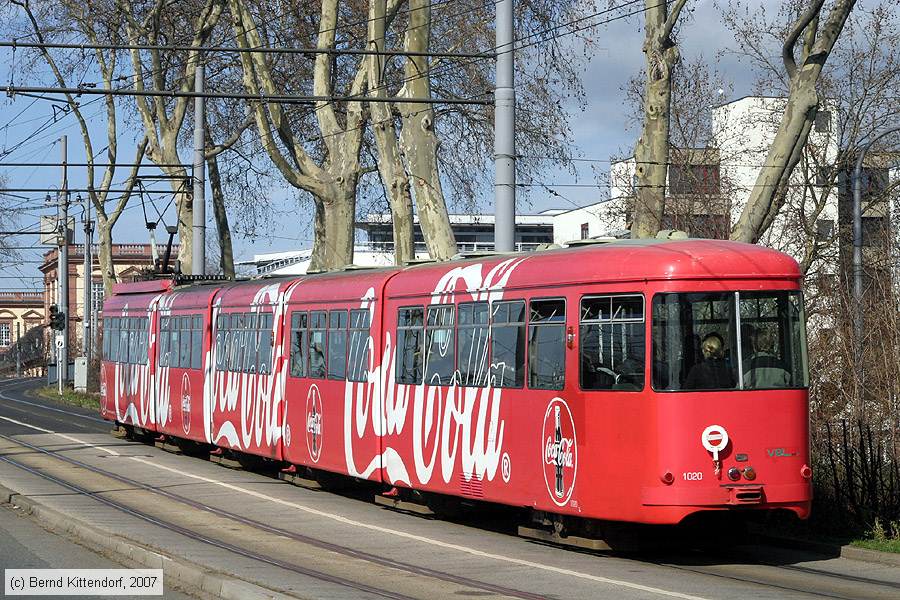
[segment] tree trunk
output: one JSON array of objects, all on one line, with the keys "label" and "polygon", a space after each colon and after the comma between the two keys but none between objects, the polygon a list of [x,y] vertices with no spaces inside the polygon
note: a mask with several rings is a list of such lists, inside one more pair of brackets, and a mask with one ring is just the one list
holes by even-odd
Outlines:
[{"label": "tree trunk", "polygon": [[[400,143],[412,182],[421,227],[431,259],[447,260],[457,253],[456,241],[450,223],[437,163],[437,140],[434,130],[434,112],[430,105],[400,103],[402,121]],[[404,41],[404,50],[410,52],[427,52],[430,44],[431,13],[429,0],[409,0],[409,22]],[[406,83],[404,89],[407,96],[417,98],[431,97],[429,65],[428,56],[408,56],[404,66]]]},{"label": "tree trunk", "polygon": [[[409,178],[405,170],[397,140],[397,133],[390,105],[385,102],[374,102],[369,105],[377,151],[379,156],[378,165],[379,172],[390,206],[392,221],[395,264],[400,265],[406,264],[415,257],[413,209]],[[386,14],[386,0],[371,0],[369,11],[369,44],[374,50],[383,51],[385,46]],[[384,56],[372,55],[368,57],[370,97],[385,97],[387,92],[382,75],[384,67]]]},{"label": "tree trunk", "polygon": [[[814,0],[789,31],[782,53],[782,58],[790,82],[788,99],[779,127],[746,205],[732,231],[731,239],[754,244],[771,224],[784,203],[791,176],[800,159],[817,114],[819,102],[816,86],[822,70],[855,4],[855,0],[839,0],[834,3],[822,28],[818,31],[822,1]],[[799,67],[794,61],[794,47],[803,36],[803,49]]]},{"label": "tree trunk", "polygon": [[[213,156],[207,160],[209,179],[212,195],[212,205],[217,232],[220,252],[220,263],[224,276],[233,280],[235,276],[232,240],[218,165],[217,158]],[[211,142],[207,132],[207,143]]]},{"label": "tree trunk", "polygon": [[115,223],[110,221],[103,215],[98,215],[97,222],[98,244],[99,250],[98,257],[104,289],[104,296],[108,297],[112,295],[113,284],[117,281],[112,258],[112,225]]},{"label": "tree trunk", "polygon": [[327,194],[315,199],[316,211],[314,225],[314,241],[309,269],[311,271],[324,271],[337,270],[353,263],[355,212],[355,199],[356,183],[344,181],[329,186]]},{"label": "tree trunk", "polygon": [[193,274],[192,258],[193,236],[193,199],[191,191],[186,189],[187,178],[182,183],[172,182],[174,198],[174,203],[177,208],[177,220],[179,243],[178,258],[182,274]]},{"label": "tree trunk", "polygon": [[672,72],[679,58],[678,51],[670,35],[684,2],[679,0],[668,15],[666,3],[646,0],[645,17],[646,36],[643,48],[646,58],[646,82],[644,98],[644,118],[641,135],[635,147],[635,163],[636,185],[631,238],[652,238],[662,227],[665,209],[665,197],[669,148],[669,122],[671,98]]}]

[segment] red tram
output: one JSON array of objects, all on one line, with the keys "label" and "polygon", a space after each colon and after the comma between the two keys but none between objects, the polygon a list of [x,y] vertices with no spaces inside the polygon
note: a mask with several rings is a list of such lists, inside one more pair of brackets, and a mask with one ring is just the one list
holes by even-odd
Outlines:
[{"label": "red tram", "polygon": [[757,246],[713,240],[625,241],[555,250],[392,268],[243,281],[177,285],[172,279],[117,285],[103,310],[102,417],[126,426],[409,490],[532,508],[535,514],[657,524],[676,524],[694,512],[784,508],[806,518],[811,500],[808,436],[807,361],[799,268],[789,256]]}]

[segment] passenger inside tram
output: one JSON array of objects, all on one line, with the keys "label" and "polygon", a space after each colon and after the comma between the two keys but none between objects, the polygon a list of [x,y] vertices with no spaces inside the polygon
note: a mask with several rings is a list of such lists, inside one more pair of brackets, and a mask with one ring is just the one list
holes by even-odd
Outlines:
[{"label": "passenger inside tram", "polygon": [[774,328],[762,326],[753,329],[750,336],[752,351],[747,362],[744,366],[744,387],[749,388],[778,388],[791,386],[791,376],[786,367],[784,361],[775,354],[777,338]]},{"label": "passenger inside tram", "polygon": [[710,332],[701,341],[701,348],[703,359],[692,367],[683,385],[684,389],[726,389],[734,387],[735,383],[731,370],[724,357],[724,351],[725,345],[722,336],[716,332]]}]

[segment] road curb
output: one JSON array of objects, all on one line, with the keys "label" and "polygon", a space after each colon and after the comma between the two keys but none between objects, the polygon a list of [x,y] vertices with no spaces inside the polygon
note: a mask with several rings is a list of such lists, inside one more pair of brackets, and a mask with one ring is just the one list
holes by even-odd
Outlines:
[{"label": "road curb", "polygon": [[298,597],[276,592],[246,581],[238,579],[213,571],[186,559],[163,554],[113,533],[104,531],[60,511],[46,506],[5,486],[0,485],[0,503],[7,503],[21,508],[38,519],[42,526],[57,533],[64,533],[78,540],[91,549],[103,551],[113,556],[120,556],[147,568],[162,569],[166,581],[175,581],[180,585],[213,597],[231,600],[257,600],[294,599]]},{"label": "road curb", "polygon": [[758,536],[761,542],[768,545],[800,550],[804,550],[816,553],[858,561],[883,564],[891,566],[900,566],[900,554],[872,550],[849,545],[840,545],[793,538],[780,537],[762,534]]},{"label": "road curb", "polygon": [[853,560],[869,562],[875,562],[888,565],[900,567],[900,554],[877,551],[853,546],[846,545],[840,547],[840,554],[842,558]]}]

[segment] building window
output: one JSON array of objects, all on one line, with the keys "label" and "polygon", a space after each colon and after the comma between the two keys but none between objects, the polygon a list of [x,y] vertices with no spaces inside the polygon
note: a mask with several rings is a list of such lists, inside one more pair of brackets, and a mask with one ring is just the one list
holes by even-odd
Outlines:
[{"label": "building window", "polygon": [[589,224],[587,223],[582,223],[580,227],[580,239],[587,239],[589,236]]},{"label": "building window", "polygon": [[826,242],[832,239],[834,232],[834,220],[830,219],[819,219],[816,223],[816,237],[818,242]]},{"label": "building window", "polygon": [[821,110],[816,113],[814,126],[816,133],[827,133],[831,132],[831,111]]},{"label": "building window", "polygon": [[718,195],[720,191],[719,165],[671,165],[669,169],[669,186],[671,195]]},{"label": "building window", "polygon": [[102,314],[103,303],[105,295],[104,292],[104,287],[102,282],[92,282],[91,289],[91,294],[92,310]]},{"label": "building window", "polygon": [[0,325],[0,347],[5,348],[11,346],[12,330],[12,324],[9,322],[2,322]]}]

